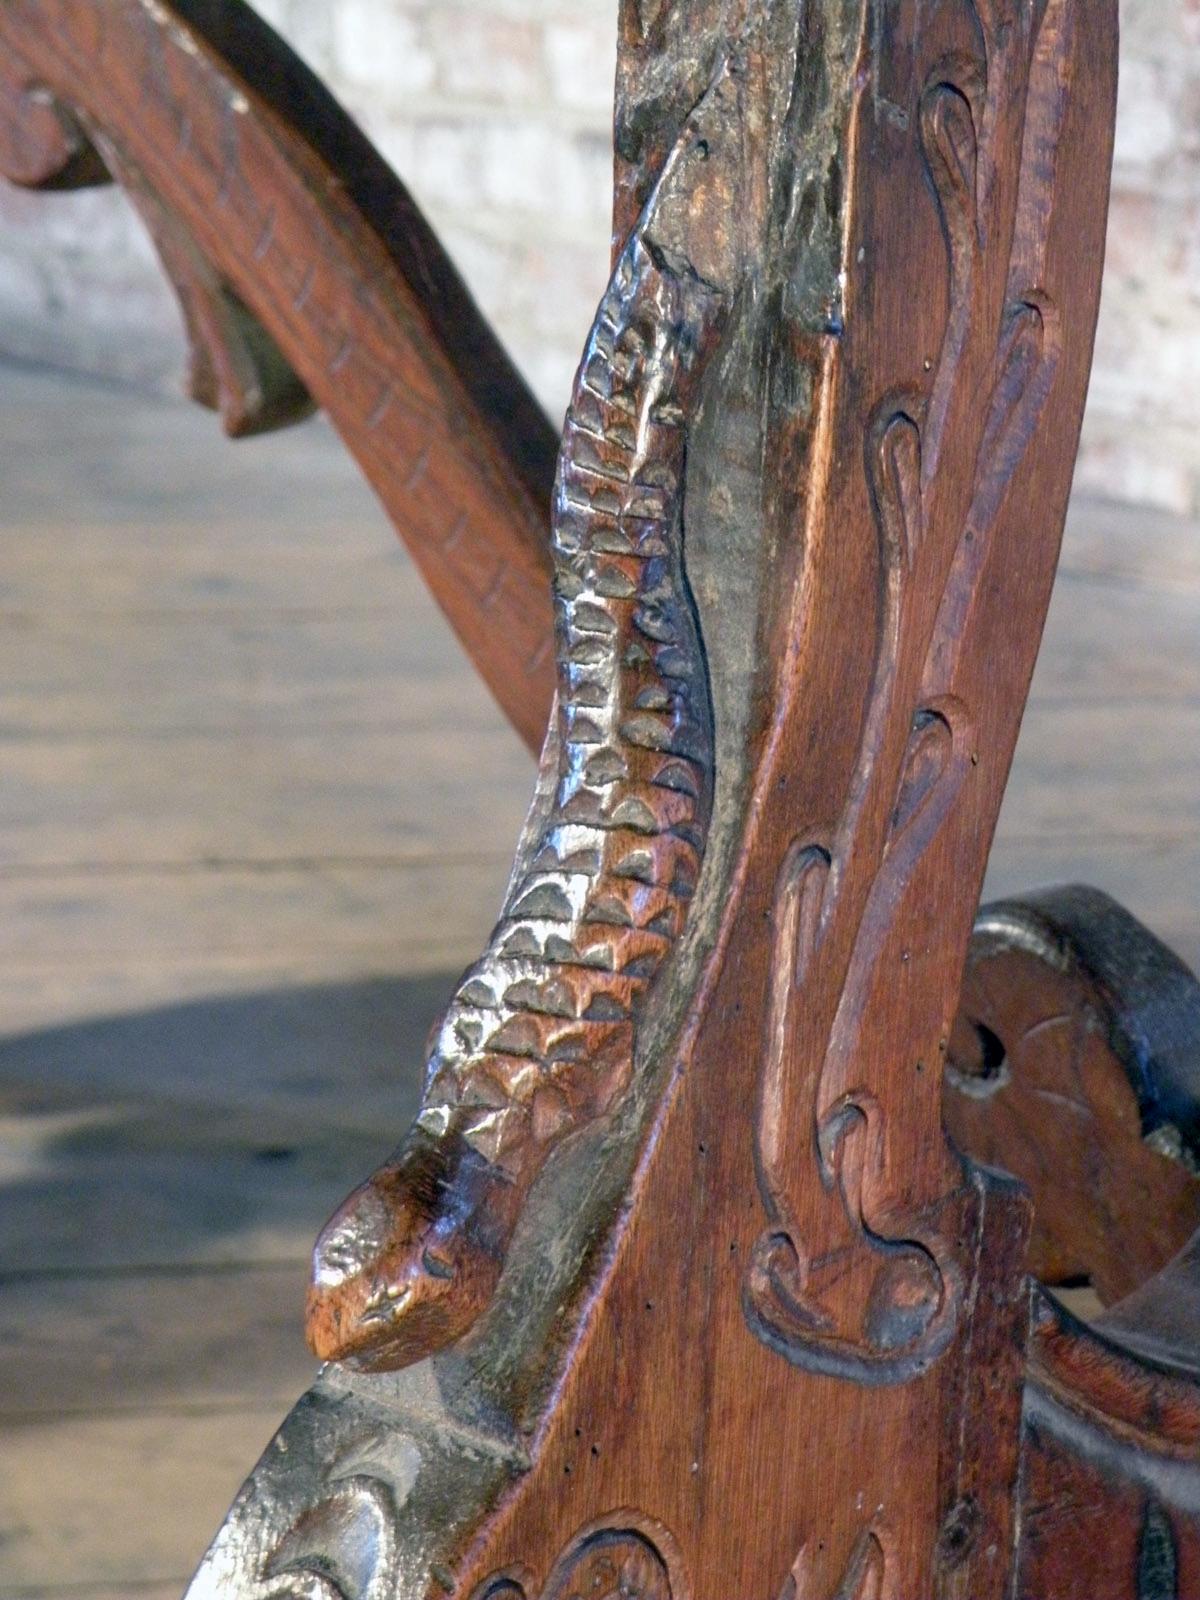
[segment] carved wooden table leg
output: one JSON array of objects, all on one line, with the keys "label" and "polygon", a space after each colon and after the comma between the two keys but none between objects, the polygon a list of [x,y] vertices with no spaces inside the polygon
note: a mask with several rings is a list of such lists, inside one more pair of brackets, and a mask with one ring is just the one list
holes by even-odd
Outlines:
[{"label": "carved wooden table leg", "polygon": [[[1200,1591],[1199,1245],[1168,1260],[1196,1221],[1190,1057],[1167,1070],[1158,1001],[1196,992],[1150,937],[1086,896],[993,908],[976,932],[962,1016],[953,1023],[971,920],[1049,596],[1090,360],[1103,238],[1116,63],[1115,0],[823,0],[625,0],[621,14],[615,266],[576,383],[552,497],[558,703],[501,922],[434,1035],[424,1111],[394,1160],[346,1204],[317,1249],[309,1333],[333,1363],[294,1410],[241,1494],[189,1592],[195,1597],[735,1600],[925,1600],[925,1596],[1153,1600]],[[101,157],[147,215],[201,348],[194,379],[239,429],[285,419],[312,398],[332,411],[512,718],[532,742],[549,695],[549,585],[538,493],[549,490],[544,429],[458,288],[405,199],[399,227],[383,221],[390,181],[295,62],[242,10],[131,0],[0,0],[0,153],[21,182],[93,181]],[[1026,1276],[1027,1194],[968,1158],[997,1160],[1026,1180],[1040,1209],[1033,1260],[1050,1283],[1088,1277],[1112,1306],[1091,1330],[1075,1322]],[[357,161],[364,172],[344,197],[328,181]]]}]

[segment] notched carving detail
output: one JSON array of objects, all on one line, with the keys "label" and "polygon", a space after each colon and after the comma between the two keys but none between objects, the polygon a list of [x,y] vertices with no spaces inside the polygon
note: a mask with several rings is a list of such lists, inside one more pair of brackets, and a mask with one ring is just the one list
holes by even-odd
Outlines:
[{"label": "notched carving detail", "polygon": [[499,923],[481,960],[465,975],[434,1037],[423,1109],[401,1150],[333,1218],[317,1243],[308,1319],[310,1343],[320,1356],[376,1369],[404,1366],[463,1336],[490,1303],[527,1195],[550,1155],[570,1134],[609,1112],[631,1082],[637,1022],[649,988],[680,938],[703,860],[711,805],[712,732],[706,671],[682,558],[682,509],[687,429],[705,367],[719,340],[740,275],[736,230],[707,223],[731,205],[730,161],[737,159],[737,80],[725,67],[689,120],[618,263],[589,338],[566,420],[553,514],[558,653],[558,719],[544,750],[535,805]]}]

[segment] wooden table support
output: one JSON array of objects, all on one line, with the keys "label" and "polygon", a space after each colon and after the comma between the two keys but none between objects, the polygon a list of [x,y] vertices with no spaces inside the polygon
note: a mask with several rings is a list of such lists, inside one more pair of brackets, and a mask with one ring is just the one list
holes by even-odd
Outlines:
[{"label": "wooden table support", "polygon": [[[332,1218],[315,1251],[308,1334],[327,1365],[250,1476],[189,1591],[192,1600],[433,1600],[928,1600],[1165,1600],[1200,1593],[1200,1180],[1200,987],[1172,956],[1102,896],[1072,890],[986,909],[971,927],[1052,585],[1091,359],[1104,241],[1118,55],[1115,0],[622,0],[612,278],[586,343],[555,470],[543,421],[402,189],[285,48],[240,5],[172,0],[0,0],[0,167],[33,185],[117,178],[147,217],[194,337],[193,387],[237,432],[281,423],[316,402],[330,411],[508,715],[534,745],[550,715],[533,804],[497,929],[431,1037],[424,1108],[394,1156]],[[1053,1295],[1087,1284],[1099,1301],[1089,1326]]]},{"label": "wooden table support", "polygon": [[316,403],[329,414],[413,554],[428,584],[511,721],[535,750],[543,736],[553,685],[546,509],[554,473],[556,437],[409,195],[316,79],[241,0],[189,0],[167,6],[155,0],[5,0],[0,10],[0,173],[28,187],[68,187],[117,179],[140,210],[180,301],[192,349],[190,383],[196,398],[219,407],[227,430],[237,435],[283,424]]}]

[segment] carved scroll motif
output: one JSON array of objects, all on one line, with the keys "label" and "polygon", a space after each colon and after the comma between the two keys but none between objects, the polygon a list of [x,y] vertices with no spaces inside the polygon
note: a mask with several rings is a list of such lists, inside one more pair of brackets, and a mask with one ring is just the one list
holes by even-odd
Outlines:
[{"label": "carved scroll motif", "polygon": [[279,1543],[261,1573],[262,1600],[389,1600],[394,1593],[398,1556],[394,1501],[390,1488],[380,1480],[356,1474],[334,1484],[327,1496],[307,1511]]},{"label": "carved scroll motif", "polygon": [[476,1590],[471,1600],[687,1600],[688,1590],[680,1574],[678,1554],[664,1528],[632,1513],[617,1513],[577,1537],[556,1564],[542,1587],[526,1572],[505,1572],[492,1577]]},{"label": "carved scroll motif", "polygon": [[[1036,117],[1023,159],[1006,299],[998,332],[992,331],[994,386],[982,419],[973,489],[955,539],[946,540],[943,453],[961,454],[970,419],[972,377],[983,369],[984,289],[998,227],[986,207],[995,167],[996,100],[1020,88],[1012,75],[1049,55],[1060,35],[1015,49],[1012,18],[998,36],[993,6],[979,6],[986,59],[948,58],[932,73],[921,99],[917,138],[935,193],[947,258],[949,295],[940,355],[925,388],[885,396],[866,432],[865,467],[877,529],[880,603],[875,667],[857,766],[833,837],[797,837],[779,875],[772,921],[774,948],[766,1024],[758,1134],[759,1181],[770,1223],[754,1251],[743,1288],[746,1316],[761,1338],[796,1364],[865,1382],[904,1382],[936,1360],[954,1334],[962,1291],[955,1194],[960,1181],[947,1160],[942,1192],[914,1209],[888,1150],[904,1074],[871,1065],[899,1047],[863,1032],[887,961],[908,958],[890,945],[910,886],[951,815],[978,756],[971,709],[958,692],[959,665],[970,646],[972,612],[998,517],[1050,391],[1057,359],[1057,315],[1038,284],[1047,215],[1042,196],[1053,166]],[[822,1044],[810,1014],[813,992],[839,996]],[[931,1045],[907,1070],[937,1078],[943,1064]],[[1063,28],[1068,0],[1054,0],[1041,33]],[[913,1029],[914,1042],[940,1030],[936,1019]]]}]

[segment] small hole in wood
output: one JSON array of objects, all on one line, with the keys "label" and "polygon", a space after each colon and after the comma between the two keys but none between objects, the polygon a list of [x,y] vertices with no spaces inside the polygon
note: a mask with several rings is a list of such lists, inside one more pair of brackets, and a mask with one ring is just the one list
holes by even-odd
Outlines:
[{"label": "small hole in wood", "polygon": [[985,1099],[996,1093],[1009,1082],[1011,1074],[1009,1061],[1003,1041],[987,1024],[974,1020],[966,1031],[966,1038],[955,1038],[947,1063],[946,1074],[949,1084],[959,1092],[977,1099]]}]

